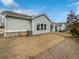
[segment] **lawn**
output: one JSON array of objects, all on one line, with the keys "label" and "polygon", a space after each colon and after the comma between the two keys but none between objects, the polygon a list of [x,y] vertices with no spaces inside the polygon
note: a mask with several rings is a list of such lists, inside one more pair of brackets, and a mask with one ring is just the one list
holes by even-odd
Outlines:
[{"label": "lawn", "polygon": [[36,56],[37,55],[41,53],[54,46],[55,46],[61,42],[65,41],[64,40],[64,39],[65,38],[60,35],[54,33],[51,33],[47,34],[35,36],[27,37],[29,36],[25,37],[18,37],[4,38],[0,38],[0,59],[28,59],[28,57]]}]

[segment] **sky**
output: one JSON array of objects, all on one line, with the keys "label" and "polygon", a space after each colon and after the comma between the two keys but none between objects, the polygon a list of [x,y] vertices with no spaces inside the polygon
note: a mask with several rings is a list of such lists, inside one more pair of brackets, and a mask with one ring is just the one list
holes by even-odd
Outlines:
[{"label": "sky", "polygon": [[13,11],[18,13],[22,13],[23,14],[37,16],[35,15],[46,14],[49,18],[49,20],[50,18],[52,22],[53,21],[57,23],[60,22],[66,22],[66,18],[69,11],[72,10],[77,14],[79,14],[79,0],[0,0],[0,11],[7,10]]}]

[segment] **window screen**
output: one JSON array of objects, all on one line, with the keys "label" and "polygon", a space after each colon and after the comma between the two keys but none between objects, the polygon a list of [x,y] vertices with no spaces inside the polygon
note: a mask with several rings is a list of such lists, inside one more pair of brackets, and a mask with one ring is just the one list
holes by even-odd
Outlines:
[{"label": "window screen", "polygon": [[44,24],[44,30],[46,30],[46,24]]},{"label": "window screen", "polygon": [[37,25],[37,30],[40,30],[40,24]]},{"label": "window screen", "polygon": [[43,24],[41,24],[41,30],[43,30]]}]

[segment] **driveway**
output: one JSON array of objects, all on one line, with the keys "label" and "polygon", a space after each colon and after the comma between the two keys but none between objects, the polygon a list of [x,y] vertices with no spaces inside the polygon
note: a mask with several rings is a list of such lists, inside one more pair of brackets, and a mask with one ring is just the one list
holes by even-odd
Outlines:
[{"label": "driveway", "polygon": [[44,52],[40,54],[33,58],[36,59],[79,59],[79,40],[72,38],[68,38],[66,37],[64,42],[63,42],[56,46],[51,48],[45,52]]}]

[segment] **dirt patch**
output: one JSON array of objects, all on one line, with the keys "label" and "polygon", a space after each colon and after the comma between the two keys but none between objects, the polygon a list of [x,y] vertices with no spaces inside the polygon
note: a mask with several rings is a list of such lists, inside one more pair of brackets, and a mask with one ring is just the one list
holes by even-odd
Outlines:
[{"label": "dirt patch", "polygon": [[5,38],[0,39],[0,59],[28,59],[28,57],[30,57],[31,55],[31,57],[34,56],[35,56],[41,53],[54,46],[63,41],[64,41],[64,37],[61,36],[53,33],[49,33],[51,34],[37,35],[39,36],[24,37],[19,37]]},{"label": "dirt patch", "polygon": [[4,28],[0,28],[0,32],[4,32]]},{"label": "dirt patch", "polygon": [[67,37],[69,38],[65,38],[65,41],[58,45],[54,47],[53,47],[46,51],[42,53],[37,56],[34,57],[34,59],[79,59],[79,40],[78,40],[75,38],[71,38]]}]

